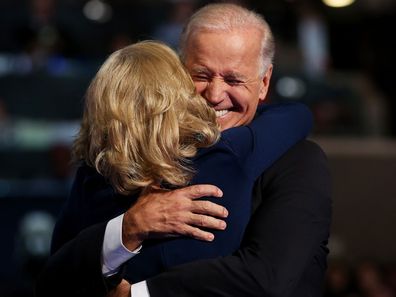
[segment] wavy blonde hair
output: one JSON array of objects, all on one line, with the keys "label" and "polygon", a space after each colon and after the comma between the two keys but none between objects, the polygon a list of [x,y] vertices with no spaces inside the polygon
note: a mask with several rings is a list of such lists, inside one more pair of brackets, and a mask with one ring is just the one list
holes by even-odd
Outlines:
[{"label": "wavy blonde hair", "polygon": [[129,194],[147,187],[155,187],[161,184],[180,186],[186,185],[190,180],[193,173],[188,160],[196,154],[197,148],[211,146],[218,140],[220,133],[216,121],[215,113],[201,96],[196,93],[192,80],[180,61],[176,53],[168,47],[160,43],[152,41],[144,41],[126,47],[113,53],[103,64],[89,86],[86,95],[85,108],[81,127],[73,148],[74,160],[83,160],[106,178],[119,194]]}]

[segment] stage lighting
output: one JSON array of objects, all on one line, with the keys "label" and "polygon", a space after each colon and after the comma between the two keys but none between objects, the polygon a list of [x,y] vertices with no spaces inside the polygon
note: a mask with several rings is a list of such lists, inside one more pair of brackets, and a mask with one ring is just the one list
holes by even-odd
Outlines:
[{"label": "stage lighting", "polygon": [[324,4],[326,4],[328,6],[336,8],[339,8],[348,6],[354,3],[356,1],[354,0],[323,0]]}]

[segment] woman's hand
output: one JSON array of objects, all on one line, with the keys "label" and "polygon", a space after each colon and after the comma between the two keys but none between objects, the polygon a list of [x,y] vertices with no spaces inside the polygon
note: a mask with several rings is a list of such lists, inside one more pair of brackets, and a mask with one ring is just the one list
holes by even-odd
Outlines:
[{"label": "woman's hand", "polygon": [[131,286],[127,281],[123,279],[119,285],[118,283],[118,286],[109,292],[106,297],[131,297]]}]

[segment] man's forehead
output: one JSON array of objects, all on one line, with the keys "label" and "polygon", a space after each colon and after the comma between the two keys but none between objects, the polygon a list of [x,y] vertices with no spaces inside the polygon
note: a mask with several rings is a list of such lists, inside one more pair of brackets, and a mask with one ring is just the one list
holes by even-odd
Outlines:
[{"label": "man's forehead", "polygon": [[202,65],[194,65],[188,70],[193,74],[198,74],[215,75],[219,75],[225,77],[230,77],[241,78],[246,78],[246,75],[236,70],[223,70],[218,73],[207,67]]},{"label": "man's forehead", "polygon": [[188,45],[184,54],[184,61],[189,70],[204,71],[208,70],[218,72],[229,75],[237,76],[242,75],[246,72],[255,71],[260,61],[260,45],[259,41],[252,41],[249,36],[245,36],[244,31],[235,31],[233,36],[228,36],[222,35],[221,39],[216,36],[222,32],[208,32],[204,31],[194,35],[188,42]]}]

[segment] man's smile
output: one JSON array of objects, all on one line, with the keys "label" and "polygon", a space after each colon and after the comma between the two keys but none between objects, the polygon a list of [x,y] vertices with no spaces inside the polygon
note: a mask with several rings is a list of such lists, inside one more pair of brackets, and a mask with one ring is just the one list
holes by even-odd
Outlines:
[{"label": "man's smile", "polygon": [[216,116],[217,117],[221,117],[226,115],[229,111],[228,109],[224,109],[220,110],[215,110]]}]

